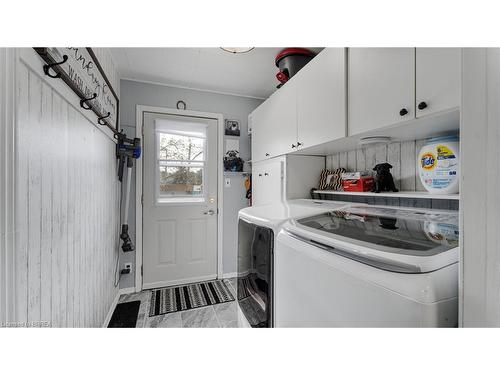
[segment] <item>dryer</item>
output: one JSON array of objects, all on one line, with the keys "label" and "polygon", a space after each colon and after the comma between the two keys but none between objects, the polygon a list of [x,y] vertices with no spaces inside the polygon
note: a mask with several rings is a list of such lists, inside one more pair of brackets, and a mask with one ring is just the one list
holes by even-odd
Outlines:
[{"label": "dryer", "polygon": [[355,205],[338,210],[333,210],[284,223],[277,238],[275,253],[275,319],[277,327],[455,327],[458,323],[458,263],[459,259],[458,236],[458,213],[454,211],[443,211],[398,207]]}]

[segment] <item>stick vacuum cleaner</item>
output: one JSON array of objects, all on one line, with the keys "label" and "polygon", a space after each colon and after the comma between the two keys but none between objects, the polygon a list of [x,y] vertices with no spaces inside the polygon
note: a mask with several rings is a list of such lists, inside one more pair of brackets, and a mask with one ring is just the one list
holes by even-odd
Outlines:
[{"label": "stick vacuum cleaner", "polygon": [[123,242],[122,249],[125,252],[134,251],[135,249],[134,245],[132,242],[128,233],[128,218],[129,210],[132,169],[134,165],[134,159],[138,159],[141,155],[141,147],[139,138],[130,139],[125,136],[127,135],[123,131],[119,133],[116,133],[114,137],[118,141],[116,145],[116,156],[119,160],[118,177],[121,183],[123,180],[123,175],[125,163],[127,167],[127,172],[125,202],[124,216],[121,229],[120,237]]}]

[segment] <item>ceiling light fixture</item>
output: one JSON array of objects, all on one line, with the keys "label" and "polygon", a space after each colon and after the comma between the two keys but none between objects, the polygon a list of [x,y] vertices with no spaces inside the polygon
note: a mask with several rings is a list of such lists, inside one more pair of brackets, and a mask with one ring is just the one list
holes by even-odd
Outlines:
[{"label": "ceiling light fixture", "polygon": [[256,47],[220,47],[222,50],[233,54],[239,54],[246,53],[251,51]]}]

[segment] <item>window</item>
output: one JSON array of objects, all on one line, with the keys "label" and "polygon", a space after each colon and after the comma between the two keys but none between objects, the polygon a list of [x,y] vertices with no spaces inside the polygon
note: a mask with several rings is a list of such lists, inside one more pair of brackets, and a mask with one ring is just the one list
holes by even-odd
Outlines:
[{"label": "window", "polygon": [[[193,124],[196,129],[191,129],[188,124],[169,124],[168,120],[156,125],[158,171],[157,180],[157,192],[158,202],[203,202],[205,198],[204,184],[205,178],[206,136],[206,127],[200,128],[200,124]],[[181,129],[179,125],[183,125]]]}]

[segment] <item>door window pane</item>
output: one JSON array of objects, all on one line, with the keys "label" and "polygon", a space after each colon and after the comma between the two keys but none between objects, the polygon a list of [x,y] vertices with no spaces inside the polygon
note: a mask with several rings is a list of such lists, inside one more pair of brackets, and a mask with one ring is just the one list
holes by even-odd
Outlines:
[{"label": "door window pane", "polygon": [[191,134],[180,134],[175,129],[170,133],[164,130],[162,131],[157,130],[157,145],[158,149],[157,154],[158,171],[157,190],[157,198],[159,203],[166,202],[203,202],[205,197],[204,185],[205,171],[206,140],[203,134],[199,136]]},{"label": "door window pane", "polygon": [[199,198],[203,197],[203,168],[199,167],[177,166],[173,167],[167,166],[160,166],[160,197],[164,198],[181,197],[195,197]]},{"label": "door window pane", "polygon": [[204,161],[204,147],[205,139],[201,138],[165,133],[159,133],[159,159],[162,160],[195,161]]}]

